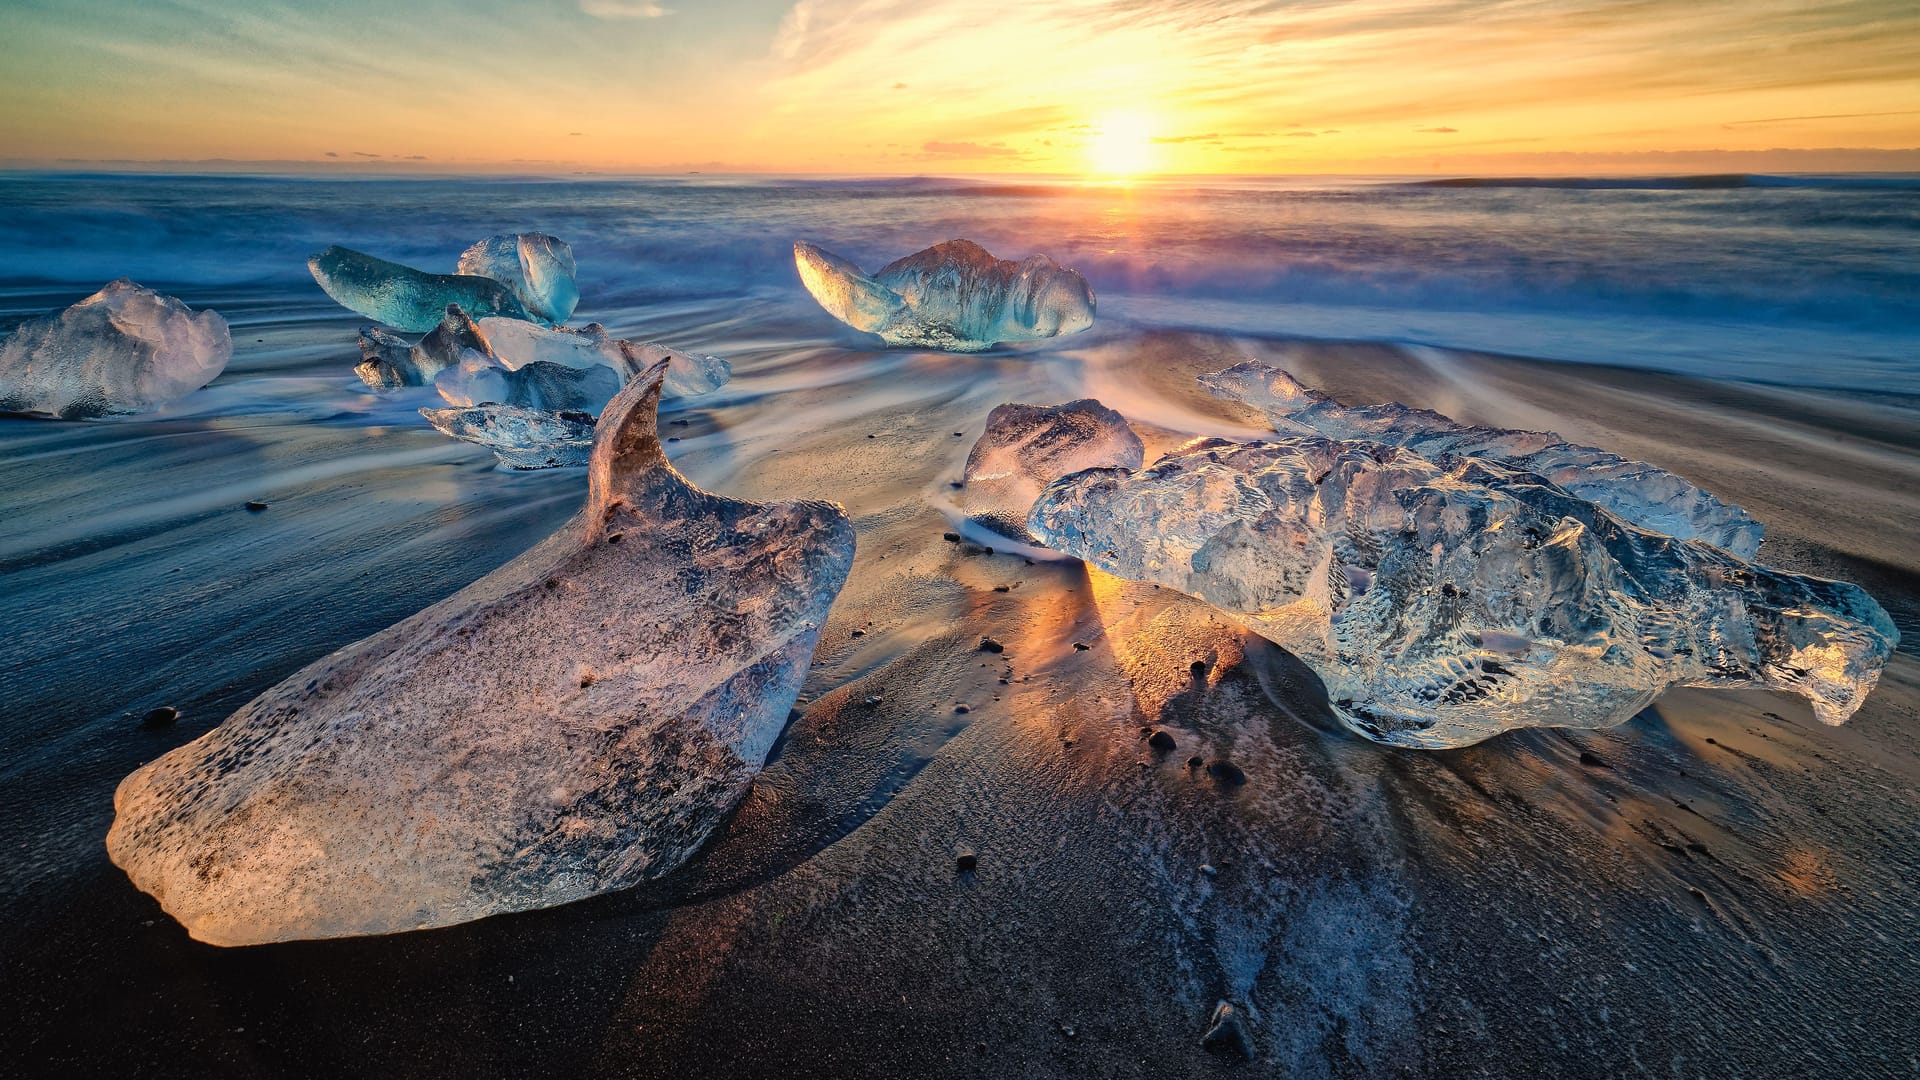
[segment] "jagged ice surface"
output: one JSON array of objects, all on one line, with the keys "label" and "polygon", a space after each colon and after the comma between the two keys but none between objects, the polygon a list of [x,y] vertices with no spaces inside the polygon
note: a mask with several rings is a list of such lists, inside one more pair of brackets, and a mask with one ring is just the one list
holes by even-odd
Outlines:
[{"label": "jagged ice surface", "polygon": [[1092,326],[1096,305],[1092,290],[1080,274],[1039,253],[1019,262],[997,259],[975,243],[963,239],[945,242],[891,263],[870,277],[849,261],[808,242],[795,242],[795,263],[804,285],[826,311],[854,328],[879,335],[890,345],[978,352],[999,343],[1047,338],[1082,331]]},{"label": "jagged ice surface", "polygon": [[443,602],[313,664],[253,700],[211,732],[132,773],[118,788],[108,854],[198,940],[225,945],[406,931],[569,902],[667,873],[693,854],[741,796],[787,721],[827,612],[851,565],[855,534],[840,507],[820,502],[757,504],[700,491],[675,472],[663,454],[654,418],[663,368],[631,383],[606,411],[592,455],[588,502],[572,521],[524,555]]},{"label": "jagged ice surface", "polygon": [[1142,471],[1096,468],[1051,484],[1032,509],[1028,527],[1041,542],[1126,579],[1159,583],[1209,601],[1304,660],[1323,680],[1336,713],[1352,729],[1381,742],[1421,748],[1462,747],[1507,730],[1538,726],[1597,727],[1623,723],[1670,686],[1734,687],[1760,685],[1805,696],[1822,722],[1840,724],[1862,704],[1899,637],[1885,611],[1859,587],[1755,566],[1718,546],[1651,533],[1531,473],[1485,458],[1430,461],[1403,446],[1304,436],[1241,444],[1212,439],[1170,454]]},{"label": "jagged ice surface", "polygon": [[578,368],[538,360],[519,368],[509,368],[491,357],[466,349],[459,364],[440,371],[433,381],[438,394],[453,406],[471,406],[493,403],[552,412],[577,410],[596,415],[622,388],[626,380],[611,369],[601,366]]},{"label": "jagged ice surface", "polygon": [[232,356],[232,343],[226,320],[212,309],[194,313],[178,300],[121,278],[65,310],[23,322],[0,343],[0,411],[42,414],[68,419],[146,412],[198,390],[218,377]]},{"label": "jagged ice surface", "polygon": [[641,343],[611,338],[601,323],[591,323],[577,330],[564,328],[548,329],[518,320],[487,318],[479,324],[491,344],[493,356],[509,368],[519,368],[538,361],[580,368],[603,365],[629,378],[665,359],[668,365],[663,397],[694,397],[714,391],[728,382],[732,371],[728,361],[715,356],[685,352],[654,343]]},{"label": "jagged ice surface", "polygon": [[1284,370],[1247,361],[1219,372],[1200,376],[1199,382],[1217,396],[1239,401],[1263,411],[1280,434],[1316,434],[1339,440],[1360,440],[1407,448],[1426,458],[1471,457],[1500,461],[1544,477],[1577,496],[1600,504],[1631,524],[1675,537],[1704,540],[1749,560],[1757,554],[1764,528],[1742,508],[1722,501],[1678,476],[1643,462],[1632,461],[1598,448],[1571,445],[1556,434],[1462,425],[1441,414],[1395,403],[1347,407],[1323,393],[1306,388]]},{"label": "jagged ice surface", "polygon": [[471,351],[485,355],[492,354],[486,337],[470,317],[457,305],[449,305],[439,325],[416,343],[411,343],[377,327],[363,327],[359,332],[358,342],[363,358],[355,370],[364,383],[378,391],[432,384],[439,373],[460,363],[464,352]]},{"label": "jagged ice surface", "polygon": [[477,406],[419,410],[432,426],[450,437],[482,445],[493,451],[501,464],[512,469],[527,470],[586,465],[590,459],[597,423],[592,413],[572,411],[549,411],[502,404],[482,404]]},{"label": "jagged ice surface", "polygon": [[971,449],[965,465],[961,506],[971,519],[1013,539],[1032,542],[1026,530],[1026,516],[1040,494],[1053,480],[1085,469],[1109,467],[1137,470],[1144,461],[1144,445],[1122,415],[1092,399],[1082,399],[1051,407],[1012,403],[999,405],[990,413],[983,433]]}]

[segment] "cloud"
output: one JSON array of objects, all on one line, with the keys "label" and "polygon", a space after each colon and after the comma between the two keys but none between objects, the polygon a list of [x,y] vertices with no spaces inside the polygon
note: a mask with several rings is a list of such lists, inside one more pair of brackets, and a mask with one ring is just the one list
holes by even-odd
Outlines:
[{"label": "cloud", "polygon": [[1415,131],[1423,133],[1444,134],[1451,134],[1458,133],[1458,129],[1452,127],[1442,126],[1416,128]]},{"label": "cloud", "polygon": [[582,12],[595,18],[612,19],[656,18],[672,14],[672,11],[651,0],[580,0],[579,7]]},{"label": "cloud", "polygon": [[1003,158],[1023,156],[1021,151],[1002,145],[987,145],[974,142],[955,142],[929,141],[923,145],[922,152],[925,156],[967,158]]}]

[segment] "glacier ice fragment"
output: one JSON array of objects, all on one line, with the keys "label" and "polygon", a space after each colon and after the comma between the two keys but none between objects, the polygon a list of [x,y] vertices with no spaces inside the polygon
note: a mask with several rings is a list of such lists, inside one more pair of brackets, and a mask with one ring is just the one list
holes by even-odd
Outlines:
[{"label": "glacier ice fragment", "polygon": [[1450,457],[1442,464],[1393,443],[1297,436],[1245,444],[1210,439],[1173,452],[1143,470],[1093,469],[1056,480],[1033,506],[1028,529],[1045,544],[1129,580],[1158,583],[1206,600],[1299,657],[1319,675],[1340,720],[1366,737],[1395,745],[1430,748],[1466,746],[1504,731],[1534,726],[1599,727],[1625,722],[1669,686],[1732,687],[1758,685],[1805,696],[1822,722],[1840,724],[1864,702],[1899,637],[1885,611],[1858,586],[1767,569],[1715,545],[1651,533],[1531,472],[1492,458]]},{"label": "glacier ice fragment", "polygon": [[575,279],[576,263],[569,244],[544,233],[495,235],[478,242],[461,254],[455,273],[490,278],[508,286],[532,317],[554,326],[565,322],[577,307],[579,296]]},{"label": "glacier ice fragment", "polygon": [[207,308],[195,314],[180,301],[121,278],[66,309],[23,322],[0,342],[0,411],[39,414],[72,419],[147,412],[208,385],[225,369],[233,350],[225,318]]},{"label": "glacier ice fragment", "polygon": [[532,317],[510,287],[491,278],[464,274],[447,275],[426,272],[339,246],[331,246],[307,260],[315,280],[335,301],[359,314],[402,331],[424,333],[438,327],[449,304],[457,305],[472,317],[497,316],[524,319]]},{"label": "glacier ice fragment", "polygon": [[516,369],[473,350],[464,350],[459,364],[440,371],[433,380],[437,392],[452,406],[471,406],[492,403],[546,411],[574,410],[597,414],[620,390],[627,380],[610,368],[599,366],[579,368],[539,360]]},{"label": "glacier ice fragment", "polygon": [[663,366],[632,382],[603,414],[589,469],[589,496],[581,512],[546,541],[443,602],[312,664],[248,703],[212,731],[130,774],[117,789],[108,854],[198,940],[223,945],[399,932],[561,904],[667,874],[698,849],[742,796],[787,721],[827,614],[853,559],[855,535],[842,509],[824,502],[755,503],[712,494],[690,485],[665,459],[655,423]]},{"label": "glacier ice fragment", "polygon": [[1281,434],[1316,434],[1336,440],[1359,440],[1405,447],[1426,458],[1475,457],[1500,461],[1547,478],[1573,495],[1602,505],[1632,525],[1684,539],[1701,539],[1749,560],[1758,553],[1764,527],[1739,506],[1728,504],[1673,473],[1596,448],[1569,444],[1556,434],[1462,425],[1438,413],[1397,404],[1346,406],[1323,393],[1306,388],[1285,371],[1258,363],[1244,362],[1198,379],[1214,395],[1242,402],[1263,412]]},{"label": "glacier ice fragment", "polygon": [[612,338],[599,322],[577,329],[550,329],[512,319],[488,318],[479,323],[492,346],[493,355],[509,368],[519,368],[534,362],[547,362],[580,368],[603,365],[628,378],[664,359],[669,363],[663,395],[667,397],[687,397],[709,393],[730,381],[731,365],[720,357],[690,353],[653,343],[640,343]]},{"label": "glacier ice fragment", "polygon": [[1092,325],[1097,301],[1083,276],[1039,253],[1019,262],[997,259],[975,243],[963,239],[945,242],[897,260],[868,277],[849,261],[808,242],[795,242],[795,263],[804,286],[830,315],[859,330],[876,334],[891,345],[977,352],[999,343],[1040,339],[1084,331]]},{"label": "glacier ice fragment", "polygon": [[1015,540],[1032,541],[1026,530],[1027,514],[1044,488],[1056,479],[1085,469],[1109,467],[1137,470],[1143,463],[1145,446],[1120,414],[1091,398],[1051,406],[1004,403],[991,411],[983,433],[971,449],[965,465],[961,506],[971,519]]},{"label": "glacier ice fragment", "polygon": [[457,305],[449,305],[439,325],[415,344],[377,327],[362,327],[358,339],[363,361],[355,369],[362,381],[376,390],[388,390],[402,387],[430,385],[441,371],[459,364],[465,350],[487,355],[492,351],[487,339],[471,318]]},{"label": "glacier ice fragment", "polygon": [[594,442],[596,423],[593,414],[575,411],[549,411],[502,404],[484,404],[475,406],[419,410],[424,418],[443,434],[490,448],[501,464],[511,469],[528,470],[587,465]]}]

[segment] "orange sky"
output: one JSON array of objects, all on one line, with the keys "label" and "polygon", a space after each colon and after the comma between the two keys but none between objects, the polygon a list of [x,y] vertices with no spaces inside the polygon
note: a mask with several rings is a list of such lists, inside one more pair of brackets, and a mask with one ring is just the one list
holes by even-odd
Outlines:
[{"label": "orange sky", "polygon": [[10,106],[0,115],[0,152],[10,165],[225,160],[433,170],[1144,173],[1746,171],[1920,169],[1920,7],[1909,0],[1492,0],[707,0],[606,0],[242,3],[235,0],[13,0],[0,15],[0,80]]}]

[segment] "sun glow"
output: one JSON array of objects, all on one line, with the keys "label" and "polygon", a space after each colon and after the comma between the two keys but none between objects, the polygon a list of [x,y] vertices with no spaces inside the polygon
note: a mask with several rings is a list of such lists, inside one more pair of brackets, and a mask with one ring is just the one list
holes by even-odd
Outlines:
[{"label": "sun glow", "polygon": [[1095,124],[1086,148],[1089,170],[1096,174],[1111,176],[1132,176],[1151,171],[1155,163],[1154,124],[1151,116],[1137,111],[1120,111],[1106,114]]}]

